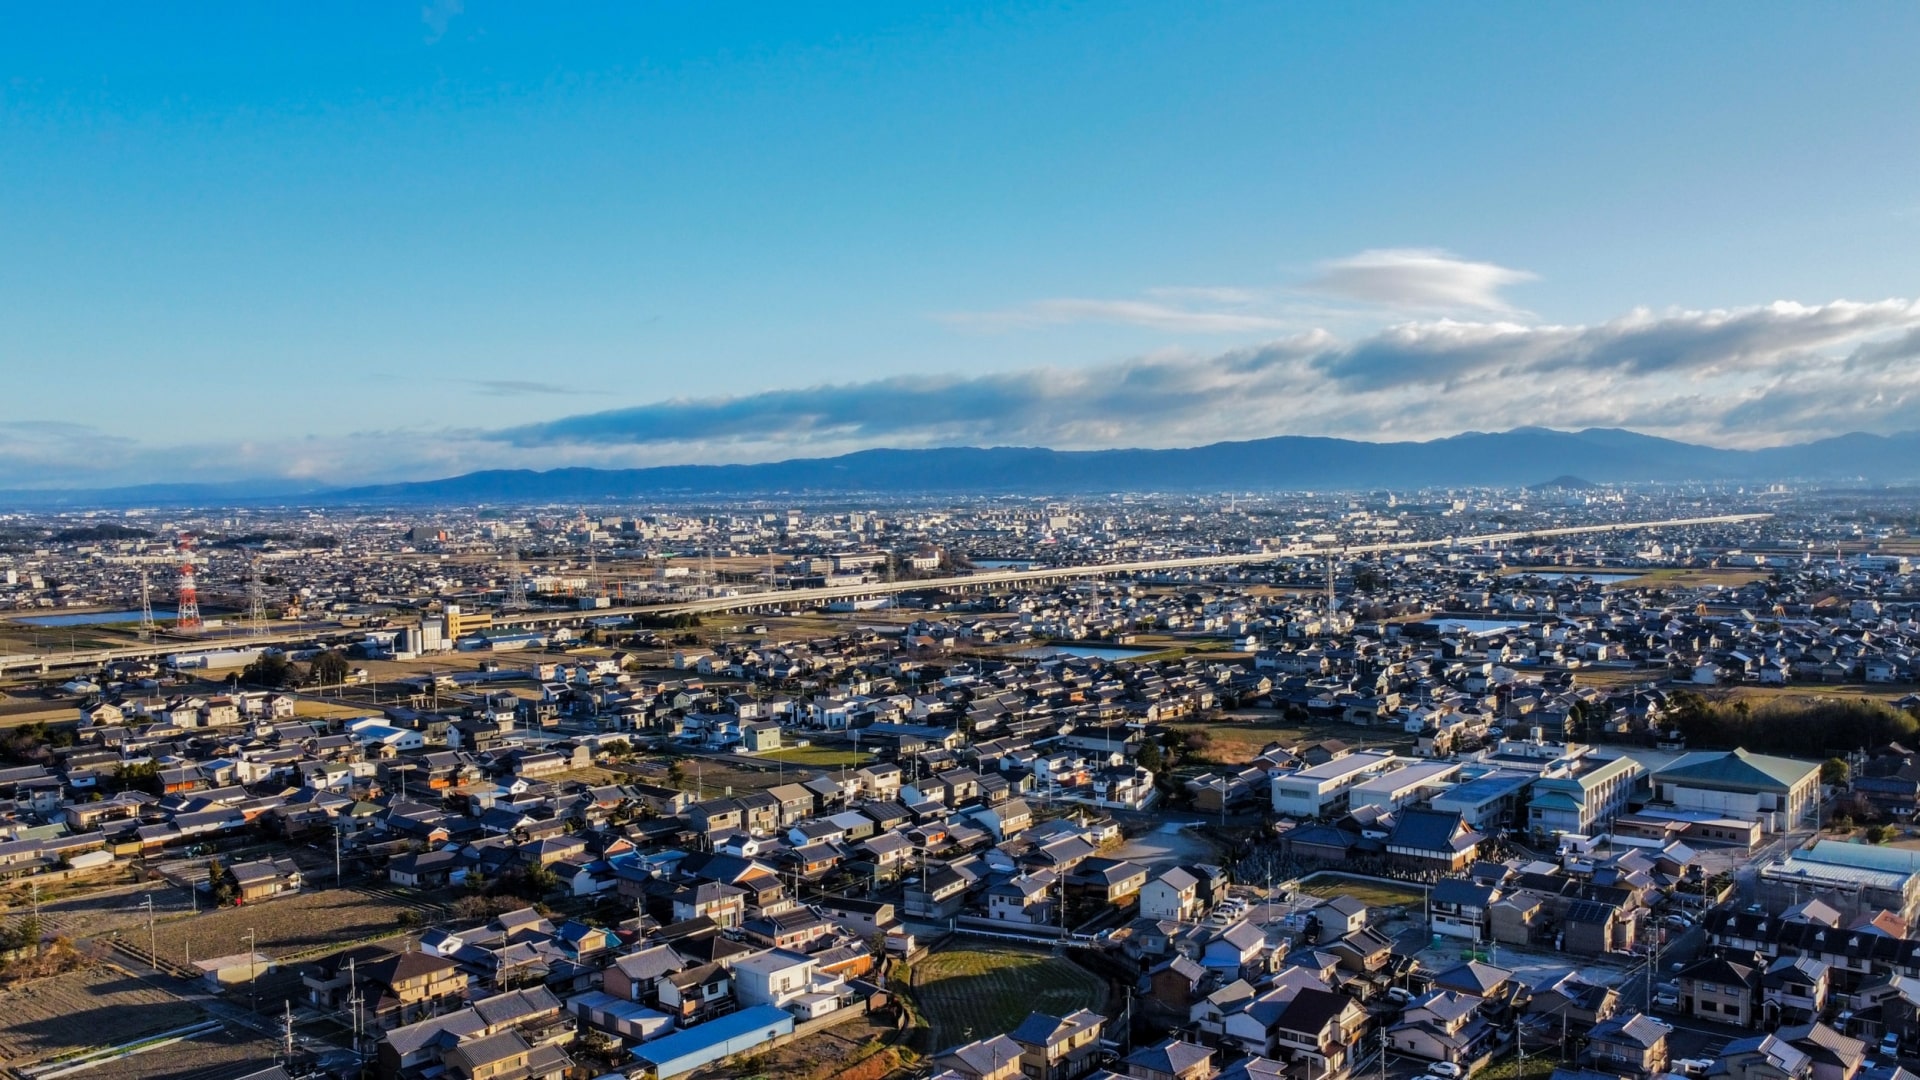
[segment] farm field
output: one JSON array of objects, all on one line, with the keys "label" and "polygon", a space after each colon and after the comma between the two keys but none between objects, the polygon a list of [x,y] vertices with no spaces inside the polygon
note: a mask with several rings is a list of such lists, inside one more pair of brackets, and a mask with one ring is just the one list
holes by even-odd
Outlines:
[{"label": "farm field", "polygon": [[[326,889],[164,921],[156,926],[159,956],[174,963],[184,963],[189,955],[203,959],[244,953],[249,929],[255,933],[258,952],[277,960],[327,951],[360,940],[401,930],[400,913],[413,909],[397,900],[347,889]],[[122,935],[144,953],[147,943],[143,933],[127,932]]]},{"label": "farm field", "polygon": [[1307,894],[1328,900],[1343,895],[1349,895],[1371,907],[1416,906],[1423,903],[1424,895],[1418,888],[1335,873],[1321,872],[1302,879],[1301,888]]},{"label": "farm field", "polygon": [[1575,671],[1573,677],[1576,686],[1596,686],[1610,689],[1638,685],[1655,685],[1666,680],[1673,673],[1660,669],[1583,668]]},{"label": "farm field", "polygon": [[1758,570],[1673,568],[1657,568],[1628,580],[1610,584],[1608,589],[1636,589],[1641,588],[1719,586],[1734,587],[1769,578],[1771,572]]},{"label": "farm field", "polygon": [[0,1061],[17,1066],[80,1048],[113,1046],[203,1020],[201,1010],[117,967],[103,963],[82,970],[25,983],[0,992],[0,1014],[6,1018],[0,1029]]},{"label": "farm field", "polygon": [[933,954],[913,965],[912,985],[919,1010],[933,1026],[931,1046],[937,1049],[1011,1030],[1035,1010],[1061,1015],[1080,1008],[1101,1009],[1106,999],[1105,985],[1099,978],[1068,960],[1045,953],[1007,948],[966,947]]},{"label": "farm field", "polygon": [[79,1075],[86,1080],[228,1080],[254,1072],[272,1063],[280,1048],[275,1040],[258,1034],[225,1028],[217,1031],[96,1066]]},{"label": "farm field", "polygon": [[1203,755],[1207,760],[1223,764],[1240,764],[1251,760],[1269,743],[1337,739],[1356,746],[1411,747],[1414,741],[1398,728],[1390,726],[1362,726],[1335,722],[1291,721],[1273,710],[1238,710],[1220,719],[1192,722],[1172,722],[1167,725],[1172,732],[1205,732],[1208,743]]},{"label": "farm field", "polygon": [[820,746],[809,746],[802,748],[790,748],[758,755],[762,758],[808,767],[830,769],[861,766],[873,761],[871,752]]}]

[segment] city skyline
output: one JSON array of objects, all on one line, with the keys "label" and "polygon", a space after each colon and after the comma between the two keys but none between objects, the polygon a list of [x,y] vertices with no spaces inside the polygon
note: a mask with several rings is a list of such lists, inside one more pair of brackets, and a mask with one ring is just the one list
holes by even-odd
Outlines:
[{"label": "city skyline", "polygon": [[1375,7],[1341,12],[1138,7],[850,8],[826,14],[578,7],[563,13],[439,3],[291,13],[225,6],[184,18],[66,8],[4,15],[0,117],[15,167],[0,172],[0,236],[11,255],[0,306],[13,391],[0,413],[0,486],[27,488],[284,478],[329,484],[418,479],[486,468],[754,462],[886,446],[1174,447],[1287,434],[1398,441],[1521,426],[1618,427],[1722,447],[1775,446],[1854,431],[1914,431],[1920,296],[1908,253],[1920,228],[1910,67],[1898,50],[1920,17],[1900,9],[1767,7],[1745,22],[1708,10]]}]

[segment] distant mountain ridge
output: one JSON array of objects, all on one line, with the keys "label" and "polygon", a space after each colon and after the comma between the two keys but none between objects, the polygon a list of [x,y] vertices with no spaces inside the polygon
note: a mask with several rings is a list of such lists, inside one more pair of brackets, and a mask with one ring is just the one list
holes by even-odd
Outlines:
[{"label": "distant mountain ridge", "polygon": [[1920,480],[1920,432],[1883,436],[1855,433],[1793,446],[1753,450],[1720,449],[1609,428],[1566,432],[1539,427],[1494,433],[1471,432],[1430,441],[1377,443],[1322,437],[1286,436],[1178,449],[1055,450],[1029,447],[884,449],[749,465],[685,465],[635,469],[490,470],[425,481],[326,489],[308,483],[261,481],[213,485],[167,485],[75,491],[0,491],[0,505],[36,507],[293,502],[304,504],[391,504],[571,501],[699,495],[904,494],[1026,494],[1167,491],[1398,489],[1444,486],[1526,487],[1578,480],[1590,483],[1811,481],[1885,483]]},{"label": "distant mountain ridge", "polygon": [[815,493],[1079,493],[1121,491],[1289,490],[1454,486],[1519,487],[1573,476],[1589,483],[1835,481],[1890,482],[1920,478],[1920,432],[1889,436],[1851,434],[1798,446],[1732,451],[1612,429],[1571,432],[1525,427],[1501,433],[1472,432],[1425,442],[1374,443],[1323,437],[1286,436],[1181,449],[1070,451],[1020,447],[866,450],[839,456],[746,465],[686,465],[624,470],[581,469],[484,471],[439,480],[343,489],[326,494],[329,501],[458,502],[594,499],[653,495]]}]

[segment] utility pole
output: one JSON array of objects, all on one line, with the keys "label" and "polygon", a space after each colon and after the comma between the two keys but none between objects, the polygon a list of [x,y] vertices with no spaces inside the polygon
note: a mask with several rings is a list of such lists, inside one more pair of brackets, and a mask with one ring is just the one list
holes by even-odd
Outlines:
[{"label": "utility pole", "polygon": [[150,941],[150,963],[155,973],[159,973],[157,950],[157,938],[155,924],[153,898],[152,893],[146,893],[143,905],[146,911]]},{"label": "utility pole", "polygon": [[256,936],[254,928],[250,927],[245,935],[248,948],[249,970],[249,989],[250,1011],[257,1013],[256,978],[255,966],[256,946]]},{"label": "utility pole", "polygon": [[1648,963],[1648,969],[1645,982],[1645,990],[1644,1011],[1651,1012],[1653,1007],[1654,985],[1660,971],[1661,937],[1663,931],[1656,925],[1654,932]]},{"label": "utility pole", "polygon": [[361,1060],[362,1049],[361,1032],[361,995],[357,981],[357,967],[355,959],[349,957],[349,995],[347,1001],[351,1014],[352,1043],[357,1062]]},{"label": "utility pole", "polygon": [[341,826],[336,822],[335,836],[336,872],[335,882],[337,887],[343,878],[342,867],[341,834]]}]

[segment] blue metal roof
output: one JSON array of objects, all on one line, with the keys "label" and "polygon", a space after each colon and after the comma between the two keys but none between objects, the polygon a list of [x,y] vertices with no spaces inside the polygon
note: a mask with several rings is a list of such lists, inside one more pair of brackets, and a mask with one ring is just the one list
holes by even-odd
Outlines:
[{"label": "blue metal roof", "polygon": [[642,1044],[633,1051],[637,1059],[657,1066],[699,1053],[713,1046],[752,1032],[784,1023],[791,1029],[793,1018],[788,1012],[772,1005],[760,1005],[729,1014]]}]

